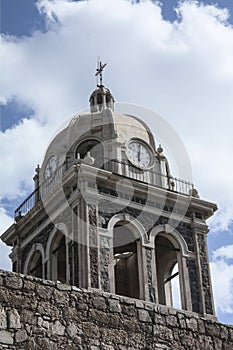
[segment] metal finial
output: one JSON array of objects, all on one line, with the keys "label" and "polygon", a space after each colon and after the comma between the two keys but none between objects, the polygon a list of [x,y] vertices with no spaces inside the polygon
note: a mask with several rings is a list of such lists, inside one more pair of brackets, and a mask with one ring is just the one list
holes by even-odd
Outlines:
[{"label": "metal finial", "polygon": [[107,64],[108,63],[102,64],[102,63],[98,57],[98,65],[97,67],[95,76],[97,76],[97,85],[102,85],[102,73],[104,68]]}]

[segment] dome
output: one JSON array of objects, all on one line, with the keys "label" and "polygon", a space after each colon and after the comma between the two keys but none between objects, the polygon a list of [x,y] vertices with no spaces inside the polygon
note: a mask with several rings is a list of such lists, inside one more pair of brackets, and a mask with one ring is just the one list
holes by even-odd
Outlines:
[{"label": "dome", "polygon": [[[74,165],[84,163],[95,167],[131,177],[149,183],[154,182],[155,173],[168,175],[168,165],[166,165],[165,157],[157,152],[154,138],[150,129],[145,122],[136,116],[132,115],[119,113],[114,110],[114,98],[109,89],[99,84],[90,97],[90,111],[75,115],[71,120],[68,126],[58,134],[54,138],[48,147],[42,167],[43,181],[52,176],[52,172],[61,167],[68,169]],[[149,170],[151,179],[148,176]],[[165,163],[161,160],[164,159]]]}]

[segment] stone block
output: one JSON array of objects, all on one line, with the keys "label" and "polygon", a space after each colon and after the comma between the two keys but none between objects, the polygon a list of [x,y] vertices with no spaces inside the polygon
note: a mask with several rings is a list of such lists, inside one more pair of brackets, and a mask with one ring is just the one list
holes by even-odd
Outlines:
[{"label": "stone block", "polygon": [[3,309],[1,310],[0,311],[0,329],[6,329],[7,327],[7,318],[6,313]]},{"label": "stone block", "polygon": [[105,298],[101,297],[98,297],[93,299],[93,304],[94,308],[101,310],[105,310],[106,308],[106,303]]},{"label": "stone block", "polygon": [[9,292],[6,288],[2,288],[1,286],[0,293],[0,304],[2,304],[8,302],[9,298]]},{"label": "stone block", "polygon": [[198,330],[199,334],[205,334],[205,324],[203,320],[204,319],[197,319],[198,325]]},{"label": "stone block", "polygon": [[11,333],[5,330],[1,330],[3,331],[0,331],[0,342],[1,344],[5,344],[12,345],[14,343],[13,336]]},{"label": "stone block", "polygon": [[63,306],[67,306],[68,308],[69,304],[69,294],[66,292],[62,291],[54,290],[54,298],[57,305],[62,304]]},{"label": "stone block", "polygon": [[87,322],[83,323],[83,331],[85,335],[86,336],[90,338],[95,338],[99,339],[100,336],[99,329],[94,323],[90,322]]},{"label": "stone block", "polygon": [[139,309],[138,312],[138,316],[140,321],[142,322],[146,322],[151,323],[152,321],[148,311],[147,310]]},{"label": "stone block", "polygon": [[21,311],[21,319],[22,323],[26,324],[25,325],[29,324],[30,325],[35,325],[37,320],[36,319],[34,312],[33,312],[25,309]]},{"label": "stone block", "polygon": [[109,310],[112,312],[121,312],[121,307],[119,301],[114,299],[109,299],[108,302]]},{"label": "stone block", "polygon": [[35,283],[32,281],[28,280],[24,280],[23,283],[23,290],[29,292],[31,292],[35,290]]},{"label": "stone block", "polygon": [[23,286],[22,278],[17,275],[12,275],[14,274],[6,276],[5,280],[5,284],[7,288],[13,289],[17,289],[18,290],[22,288]]},{"label": "stone block", "polygon": [[156,312],[154,314],[154,323],[156,324],[160,324],[164,325],[165,323],[165,316],[163,316],[160,314]]},{"label": "stone block", "polygon": [[36,293],[39,298],[45,300],[50,300],[51,296],[53,292],[53,289],[52,288],[48,286],[38,285],[36,288]]},{"label": "stone block", "polygon": [[69,285],[61,283],[57,283],[57,289],[61,291],[69,291],[73,288]]},{"label": "stone block", "polygon": [[207,322],[206,325],[206,334],[212,336],[219,337],[220,331],[219,325],[217,323]]},{"label": "stone block", "polygon": [[15,339],[16,343],[20,343],[25,341],[28,337],[26,331],[26,330],[21,329],[23,330],[18,330],[15,335]]},{"label": "stone block", "polygon": [[140,308],[144,309],[145,306],[143,302],[139,300],[136,300],[135,302],[136,308]]},{"label": "stone block", "polygon": [[54,324],[51,325],[51,330],[53,335],[56,335],[63,336],[65,332],[65,328],[61,323],[60,321],[56,320]]},{"label": "stone block", "polygon": [[135,318],[131,319],[124,319],[123,324],[124,329],[128,332],[133,333],[139,332],[140,329],[138,320]]},{"label": "stone block", "polygon": [[[233,327],[228,329],[226,329],[228,328],[222,325],[220,325],[220,335],[221,339],[228,339],[228,335],[230,335],[230,339],[233,340]],[[229,334],[228,332],[229,329]]]},{"label": "stone block", "polygon": [[73,324],[69,324],[66,329],[66,331],[69,337],[72,338],[76,336],[78,332],[77,326]]},{"label": "stone block", "polygon": [[8,322],[9,328],[21,329],[19,328],[21,328],[20,317],[20,316],[17,310],[13,309],[13,310],[8,312],[7,314],[8,318]]},{"label": "stone block", "polygon": [[172,315],[168,315],[170,316],[166,316],[166,324],[172,327],[177,327],[178,323],[178,321],[176,317]]},{"label": "stone block", "polygon": [[187,318],[186,320],[187,328],[193,331],[193,332],[197,332],[198,331],[198,327],[197,320],[194,318]]},{"label": "stone block", "polygon": [[130,305],[123,305],[125,304],[121,305],[122,313],[127,315],[128,316],[132,317],[136,317],[137,313],[136,315],[136,310],[134,306]]},{"label": "stone block", "polygon": [[178,313],[178,317],[179,327],[183,329],[187,328],[186,327],[186,319],[184,315],[180,313]]}]

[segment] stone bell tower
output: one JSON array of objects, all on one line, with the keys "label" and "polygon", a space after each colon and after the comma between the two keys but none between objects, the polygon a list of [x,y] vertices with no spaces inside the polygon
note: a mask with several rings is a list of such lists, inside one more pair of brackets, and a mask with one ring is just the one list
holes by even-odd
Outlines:
[{"label": "stone bell tower", "polygon": [[[179,308],[202,315],[215,316],[207,250],[206,237],[208,230],[206,221],[217,209],[216,204],[200,199],[192,184],[172,177],[167,160],[161,146],[157,146],[152,133],[148,126],[137,116],[114,112],[114,99],[109,89],[100,82],[90,97],[90,111],[74,116],[67,127],[55,136],[48,148],[42,166],[36,169],[35,190],[16,210],[15,222],[1,237],[6,244],[13,247],[11,255],[13,271],[84,288],[90,290],[97,290],[151,302],[171,307],[177,305],[175,299],[179,298]],[[178,297],[174,292],[175,280],[178,287]]]}]

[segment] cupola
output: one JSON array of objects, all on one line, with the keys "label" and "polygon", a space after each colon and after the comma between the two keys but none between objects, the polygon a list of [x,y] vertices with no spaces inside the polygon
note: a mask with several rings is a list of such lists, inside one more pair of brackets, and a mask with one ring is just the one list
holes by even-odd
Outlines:
[{"label": "cupola", "polygon": [[98,112],[107,109],[105,108],[110,108],[113,112],[114,108],[114,99],[109,89],[105,87],[102,83],[102,76],[103,70],[107,63],[103,64],[101,63],[103,62],[99,61],[95,76],[97,77],[97,87],[91,95],[89,100],[90,104],[90,109],[91,113],[96,112]]},{"label": "cupola", "polygon": [[97,85],[97,87],[93,92],[91,95],[89,100],[90,104],[90,111],[93,112],[97,112],[103,110],[107,108],[114,110],[114,98],[111,93],[110,90],[103,85]]}]

